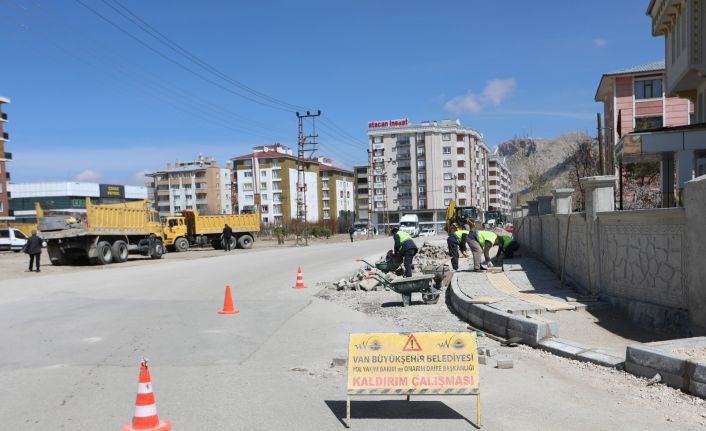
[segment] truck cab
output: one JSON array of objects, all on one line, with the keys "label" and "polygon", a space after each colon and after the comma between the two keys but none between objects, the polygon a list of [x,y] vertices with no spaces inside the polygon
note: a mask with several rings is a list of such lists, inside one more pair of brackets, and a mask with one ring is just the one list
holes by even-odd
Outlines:
[{"label": "truck cab", "polygon": [[421,230],[418,217],[416,214],[409,214],[403,215],[400,219],[400,225],[399,229],[407,233],[413,237],[418,237]]},{"label": "truck cab", "polygon": [[164,245],[170,249],[175,249],[178,251],[184,251],[188,250],[190,243],[188,239],[188,228],[185,217],[181,216],[169,216],[167,217],[162,217],[161,219],[163,227]]}]

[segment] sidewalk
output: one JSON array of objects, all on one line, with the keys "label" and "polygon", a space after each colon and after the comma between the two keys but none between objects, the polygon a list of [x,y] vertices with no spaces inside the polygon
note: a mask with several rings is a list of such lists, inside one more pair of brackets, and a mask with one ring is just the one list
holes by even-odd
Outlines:
[{"label": "sidewalk", "polygon": [[451,287],[451,303],[458,313],[476,327],[492,334],[506,338],[518,337],[523,343],[549,351],[558,355],[611,367],[619,368],[623,366],[627,346],[631,344],[669,339],[669,335],[652,334],[633,325],[612,312],[607,304],[582,295],[568,288],[561,288],[559,279],[550,269],[534,258],[518,258],[505,261],[503,272],[468,273],[467,267],[461,266],[461,271],[457,272]]}]

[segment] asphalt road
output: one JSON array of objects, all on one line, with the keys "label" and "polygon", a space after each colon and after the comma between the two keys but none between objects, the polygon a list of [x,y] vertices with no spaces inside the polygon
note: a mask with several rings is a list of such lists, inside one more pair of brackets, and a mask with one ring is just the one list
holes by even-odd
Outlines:
[{"label": "asphalt road", "polygon": [[[243,429],[258,430],[343,430],[341,419],[345,410],[345,371],[329,366],[333,356],[346,349],[348,332],[397,331],[395,324],[314,297],[317,282],[337,279],[359,265],[354,258],[379,256],[392,245],[390,238],[353,243],[326,244],[303,248],[266,248],[195,259],[158,261],[135,266],[110,265],[99,270],[84,268],[59,273],[0,280],[0,430],[73,430],[120,429],[132,419],[140,358],[148,357],[160,417],[173,421],[173,430],[206,431]],[[666,423],[663,414],[635,401],[624,412],[617,404],[624,396],[612,393],[588,376],[563,373],[528,354],[528,358],[513,370],[481,369],[481,382],[485,392],[485,429],[649,429],[652,424],[662,429],[691,429],[680,425],[678,416]],[[424,397],[409,403],[399,399],[356,399],[353,404],[353,430],[424,430],[441,427],[448,430],[471,430],[475,403],[471,397]],[[219,315],[225,284],[231,284],[238,315]],[[308,289],[293,290],[297,266],[301,266]],[[699,412],[690,411],[687,417],[697,421]]]}]

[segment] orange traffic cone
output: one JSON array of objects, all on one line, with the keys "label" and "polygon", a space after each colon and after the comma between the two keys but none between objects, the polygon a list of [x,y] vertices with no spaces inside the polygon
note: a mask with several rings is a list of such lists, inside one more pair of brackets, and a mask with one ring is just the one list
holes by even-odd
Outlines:
[{"label": "orange traffic cone", "polygon": [[298,267],[296,285],[292,287],[298,289],[299,289],[308,287],[305,285],[304,285],[302,272],[301,267]]},{"label": "orange traffic cone", "polygon": [[134,431],[138,430],[155,431],[169,431],[171,427],[170,420],[160,421],[157,413],[154,396],[152,389],[151,380],[147,364],[147,360],[143,359],[140,368],[139,380],[135,412],[132,423],[124,426],[123,431]]},{"label": "orange traffic cone", "polygon": [[227,284],[225,292],[224,305],[222,310],[218,311],[218,314],[234,314],[239,313],[239,310],[233,306],[232,298],[231,293],[230,286]]}]

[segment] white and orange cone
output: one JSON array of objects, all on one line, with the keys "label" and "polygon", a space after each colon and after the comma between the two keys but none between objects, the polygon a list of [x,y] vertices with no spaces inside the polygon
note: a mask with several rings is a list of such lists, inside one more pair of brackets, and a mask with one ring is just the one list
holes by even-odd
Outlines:
[{"label": "white and orange cone", "polygon": [[135,413],[131,424],[124,426],[123,431],[169,431],[171,427],[170,420],[161,421],[158,416],[155,403],[154,395],[152,389],[151,380],[147,364],[147,360],[143,359],[141,363],[140,369],[138,389],[136,400],[136,404]]},{"label": "white and orange cone", "polygon": [[303,277],[301,267],[298,267],[296,283],[296,285],[292,287],[298,289],[306,288],[308,287],[304,284]]}]

